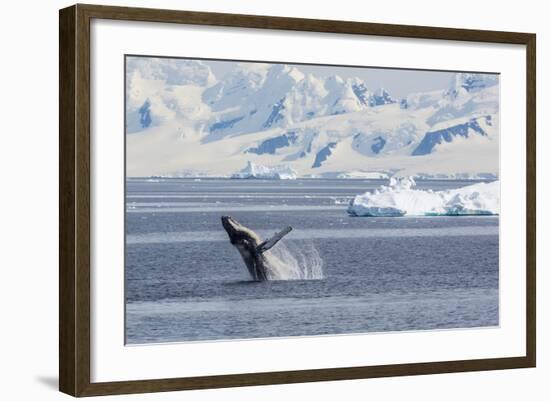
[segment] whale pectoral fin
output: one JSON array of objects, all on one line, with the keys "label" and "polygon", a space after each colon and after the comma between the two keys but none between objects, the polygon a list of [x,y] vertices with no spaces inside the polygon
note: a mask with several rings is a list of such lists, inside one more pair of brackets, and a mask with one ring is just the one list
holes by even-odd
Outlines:
[{"label": "whale pectoral fin", "polygon": [[267,240],[261,243],[256,249],[257,252],[260,253],[264,252],[272,248],[279,241],[292,230],[292,227],[288,226]]}]

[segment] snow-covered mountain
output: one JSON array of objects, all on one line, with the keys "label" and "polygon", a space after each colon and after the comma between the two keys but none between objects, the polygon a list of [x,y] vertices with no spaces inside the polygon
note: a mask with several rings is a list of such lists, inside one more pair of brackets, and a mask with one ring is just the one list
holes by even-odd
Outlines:
[{"label": "snow-covered mountain", "polygon": [[479,177],[498,176],[499,88],[497,75],[457,73],[446,90],[413,94],[401,99],[394,98],[383,88],[371,88],[358,78],[345,79],[339,76],[319,77],[301,71],[299,66],[280,64],[238,63],[218,81],[207,64],[196,60],[148,59],[129,58],[127,62],[126,114],[127,146],[127,171],[129,176],[180,175],[184,172],[199,175],[231,176],[252,162],[265,167],[284,166],[297,172],[298,176],[363,176],[369,174],[421,175],[439,177]]}]

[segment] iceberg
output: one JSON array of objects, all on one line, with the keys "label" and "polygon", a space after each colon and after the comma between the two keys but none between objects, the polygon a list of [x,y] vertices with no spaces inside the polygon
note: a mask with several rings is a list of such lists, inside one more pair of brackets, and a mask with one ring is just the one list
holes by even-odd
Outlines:
[{"label": "iceberg", "polygon": [[415,189],[416,183],[412,177],[406,177],[398,178],[392,177],[388,185],[384,185],[374,191],[355,196],[348,206],[348,213],[353,216],[393,217],[406,216],[450,216],[473,215],[498,215],[500,207],[500,181],[495,181],[488,183],[478,183],[456,189],[437,191]]},{"label": "iceberg", "polygon": [[344,172],[336,174],[336,178],[341,179],[388,179],[388,174],[383,172],[369,171],[350,171],[348,172]]},{"label": "iceberg", "polygon": [[253,162],[248,161],[247,166],[238,172],[233,174],[230,178],[239,179],[297,179],[297,172],[289,166],[276,166],[270,167],[259,165]]}]

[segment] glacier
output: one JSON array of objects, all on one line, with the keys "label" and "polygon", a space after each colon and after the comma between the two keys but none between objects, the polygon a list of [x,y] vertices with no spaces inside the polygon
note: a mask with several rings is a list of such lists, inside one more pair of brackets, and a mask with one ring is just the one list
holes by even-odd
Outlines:
[{"label": "glacier", "polygon": [[355,196],[351,201],[348,207],[348,213],[353,216],[386,217],[417,216],[437,216],[484,215],[498,215],[500,207],[500,181],[495,181],[488,183],[478,183],[456,189],[439,191],[425,190],[416,189],[416,183],[413,177],[391,177],[388,185],[383,185],[374,191]]},{"label": "glacier", "polygon": [[259,165],[253,162],[249,161],[243,169],[238,172],[234,173],[230,178],[237,179],[296,179],[297,175],[296,171],[291,168],[287,166],[276,166],[270,167]]}]

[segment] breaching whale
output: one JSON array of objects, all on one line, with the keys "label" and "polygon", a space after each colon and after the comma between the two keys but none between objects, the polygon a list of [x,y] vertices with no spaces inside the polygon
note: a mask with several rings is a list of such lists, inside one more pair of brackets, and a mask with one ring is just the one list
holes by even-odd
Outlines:
[{"label": "breaching whale", "polygon": [[277,233],[272,237],[264,241],[252,230],[244,226],[230,216],[221,216],[222,224],[229,237],[231,244],[235,246],[239,252],[253,280],[260,281],[264,281],[269,279],[269,272],[274,270],[269,255],[264,252],[270,249],[287,234],[293,229],[290,226]]}]

